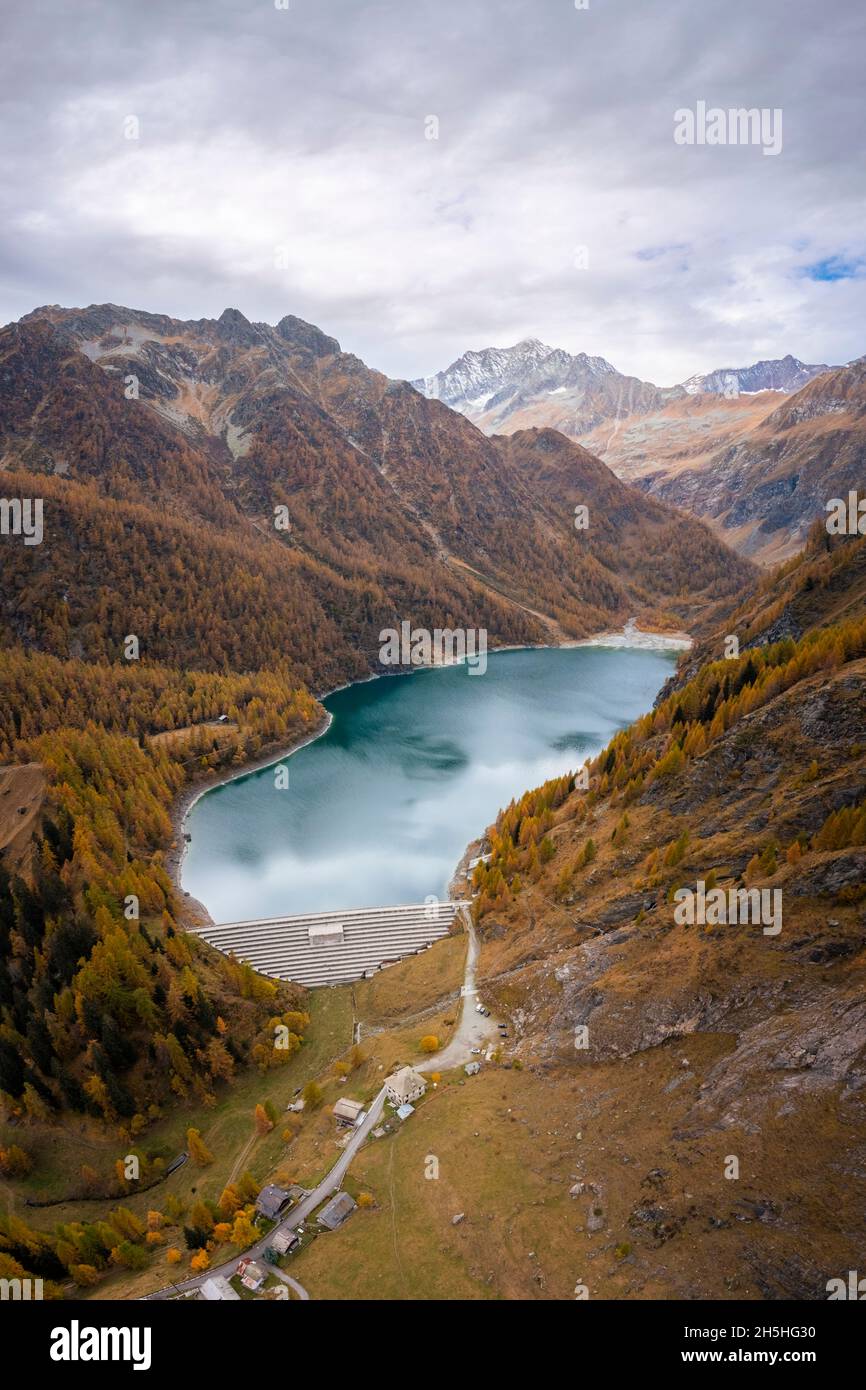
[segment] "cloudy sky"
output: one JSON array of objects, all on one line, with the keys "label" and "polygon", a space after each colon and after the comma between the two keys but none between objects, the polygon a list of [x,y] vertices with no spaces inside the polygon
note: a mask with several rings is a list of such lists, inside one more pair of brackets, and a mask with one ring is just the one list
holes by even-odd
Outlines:
[{"label": "cloudy sky", "polygon": [[[620,369],[666,385],[695,372],[791,353],[811,362],[841,362],[866,353],[865,5],[862,0],[589,0],[587,9],[570,0],[275,0],[33,0],[6,10],[2,86],[0,317],[4,323],[44,303],[113,302],[187,318],[218,315],[228,304],[269,323],[289,311],[315,322],[371,364],[397,377],[430,374],[467,350],[536,336],[556,346],[605,356]],[[768,157],[759,145],[682,145],[674,142],[674,112],[701,102],[711,107],[782,110],[782,152]]]}]

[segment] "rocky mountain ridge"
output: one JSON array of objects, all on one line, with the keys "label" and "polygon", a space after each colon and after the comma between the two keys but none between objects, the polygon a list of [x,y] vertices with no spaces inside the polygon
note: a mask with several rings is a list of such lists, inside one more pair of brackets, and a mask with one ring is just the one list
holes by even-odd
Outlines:
[{"label": "rocky mountain ridge", "polygon": [[[135,610],[152,659],[176,663],[209,661],[248,670],[283,659],[316,689],[375,670],[380,630],[407,616],[424,627],[486,627],[492,642],[540,642],[586,635],[642,614],[676,626],[700,621],[700,612],[747,582],[751,572],[683,515],[621,484],[597,459],[553,431],[531,432],[515,444],[489,439],[461,415],[368,368],[317,328],[287,314],[276,326],[251,323],[235,308],[213,320],[181,321],[108,304],[82,309],[42,308],[0,332],[0,465],[24,495],[38,474],[49,518],[44,545],[27,549],[3,538],[10,582],[0,616],[6,641],[42,644],[57,654],[111,660]],[[682,579],[698,549],[713,573],[686,595]],[[108,547],[140,527],[146,543],[124,549],[130,574]],[[588,504],[594,521],[585,534],[574,529],[575,506]],[[164,557],[156,573],[145,555]]]}]

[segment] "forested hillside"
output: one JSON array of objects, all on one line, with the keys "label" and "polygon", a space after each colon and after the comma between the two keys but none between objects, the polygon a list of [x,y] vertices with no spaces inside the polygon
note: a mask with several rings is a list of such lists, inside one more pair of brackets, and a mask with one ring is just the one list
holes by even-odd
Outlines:
[{"label": "forested hillside", "polygon": [[810,632],[855,618],[866,608],[866,544],[861,537],[830,536],[823,521],[815,521],[802,551],[764,577],[738,604],[721,613],[681,661],[677,675],[669,683],[670,688],[684,684],[705,664],[724,654],[727,635],[736,636],[741,649],[764,645],[789,637],[798,639]]},{"label": "forested hillside", "polygon": [[[482,989],[512,1021],[517,1063],[557,1082],[553,1095],[579,1097],[580,1173],[592,1216],[587,1231],[601,1228],[628,1257],[627,1285],[666,1297],[822,1297],[829,1277],[855,1259],[859,1211],[865,1196],[861,1159],[866,1048],[864,884],[866,880],[866,605],[863,538],[825,543],[816,531],[809,554],[782,572],[722,628],[741,639],[740,655],[726,659],[715,638],[686,662],[653,711],[619,735],[588,767],[586,788],[566,777],[529,793],[504,811],[487,836],[491,861],[476,868],[475,911],[484,940],[481,958]],[[778,916],[752,921],[725,915],[692,920],[674,915],[681,897],[762,891]],[[565,1123],[566,1099],[550,1106],[550,1124]],[[605,1288],[623,1287],[612,1269]]]},{"label": "forested hillside", "polygon": [[[172,840],[171,802],[189,779],[227,765],[244,763],[266,746],[284,745],[316,728],[324,712],[305,691],[274,671],[248,676],[196,675],[159,667],[121,669],[15,651],[4,652],[0,667],[0,751],[9,764],[39,764],[47,776],[46,803],[28,867],[12,875],[0,864],[0,1087],[12,1112],[46,1121],[67,1106],[139,1132],[171,1101],[191,1095],[207,1100],[264,1040],[267,1059],[286,1060],[273,1046],[268,1021],[297,1005],[304,992],[265,981],[214,954],[178,928],[176,896],[161,853]],[[177,748],[158,734],[196,726]],[[225,713],[228,727],[203,727]],[[2,813],[15,819],[14,802]]]}]

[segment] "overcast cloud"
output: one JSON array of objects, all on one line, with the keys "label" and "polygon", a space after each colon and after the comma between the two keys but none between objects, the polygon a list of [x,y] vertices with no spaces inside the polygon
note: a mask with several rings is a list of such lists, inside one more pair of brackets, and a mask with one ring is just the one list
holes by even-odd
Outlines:
[{"label": "overcast cloud", "polygon": [[[291,312],[316,323],[368,362],[396,377],[433,373],[466,350],[536,336],[556,346],[605,356],[620,369],[666,385],[700,371],[791,353],[808,361],[843,362],[866,352],[866,203],[864,192],[866,8],[862,0],[591,0],[583,11],[570,0],[290,0],[286,11],[269,0],[38,0],[13,7],[5,0],[3,22],[0,314],[3,323],[45,303],[114,302],[189,319],[218,315],[228,304],[269,323]],[[754,146],[679,146],[673,141],[674,111],[702,100],[719,107],[782,108],[784,148],[775,158]],[[139,139],[126,139],[129,115],[140,122]],[[439,139],[425,139],[431,115],[439,120]]]}]

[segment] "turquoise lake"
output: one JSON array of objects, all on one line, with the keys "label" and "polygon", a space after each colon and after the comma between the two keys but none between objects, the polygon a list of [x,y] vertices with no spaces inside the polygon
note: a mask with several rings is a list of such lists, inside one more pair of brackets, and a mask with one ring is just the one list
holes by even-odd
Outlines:
[{"label": "turquoise lake", "polygon": [[430,893],[441,897],[468,843],[479,836],[510,800],[551,777],[575,768],[606,745],[612,735],[647,710],[676,663],[673,651],[583,645],[577,648],[516,650],[490,654],[485,674],[470,675],[465,665],[420,671],[408,676],[381,678],[342,689],[323,700],[333,719],[327,732],[283,761],[288,770],[288,788],[277,788],[273,765],[209,790],[191,809],[185,828],[191,837],[182,869],[183,888],[203,902],[217,923],[266,916],[423,901]]}]

